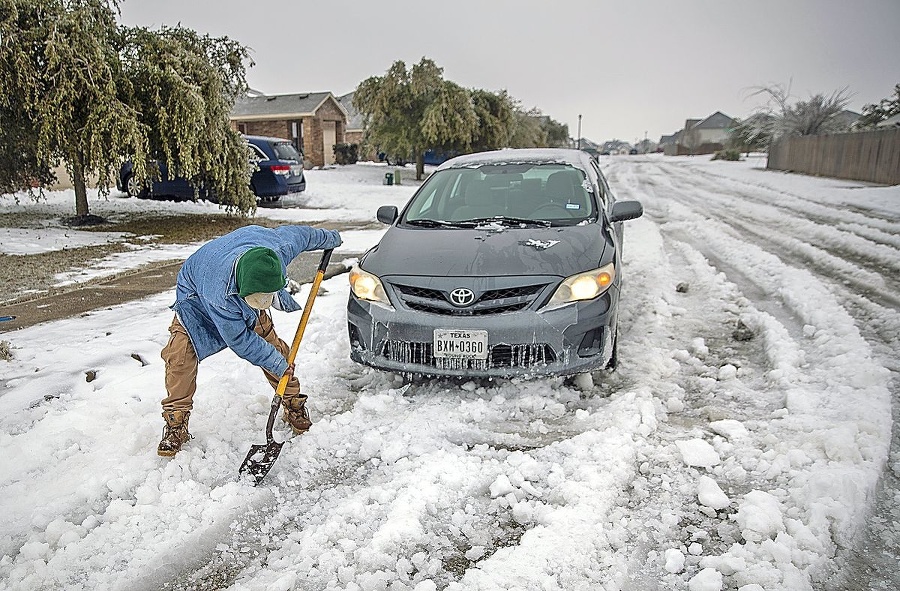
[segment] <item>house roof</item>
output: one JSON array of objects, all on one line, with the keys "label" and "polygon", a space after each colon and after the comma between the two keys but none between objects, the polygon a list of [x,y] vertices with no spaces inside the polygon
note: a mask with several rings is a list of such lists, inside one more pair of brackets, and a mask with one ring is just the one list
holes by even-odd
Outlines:
[{"label": "house roof", "polygon": [[316,112],[326,101],[331,100],[348,116],[345,106],[330,92],[315,92],[313,93],[300,93],[273,95],[248,95],[240,97],[236,100],[231,114],[231,119],[250,120],[263,120],[287,118],[296,118],[314,116]]},{"label": "house roof", "polygon": [[835,120],[845,127],[850,129],[860,118],[862,114],[846,109],[844,109],[835,115]]},{"label": "house roof", "polygon": [[[598,144],[584,137],[580,138],[580,149],[587,151],[597,151],[600,147]],[[578,144],[578,140],[575,140],[574,144]]]},{"label": "house roof", "polygon": [[876,128],[889,128],[900,127],[900,113],[898,113],[876,124]]},{"label": "house roof", "polygon": [[624,149],[629,149],[633,146],[627,142],[620,140],[615,139],[604,142],[601,146],[601,151],[610,151]]},{"label": "house roof", "polygon": [[734,119],[718,111],[694,125],[691,129],[727,129],[735,126],[736,123]]},{"label": "house roof", "polygon": [[337,98],[348,114],[348,120],[346,128],[347,131],[363,131],[365,127],[364,117],[352,104],[355,92],[351,92]]},{"label": "house roof", "polygon": [[699,119],[687,119],[685,122],[684,129],[683,127],[682,131],[689,131],[693,129],[701,120]]}]

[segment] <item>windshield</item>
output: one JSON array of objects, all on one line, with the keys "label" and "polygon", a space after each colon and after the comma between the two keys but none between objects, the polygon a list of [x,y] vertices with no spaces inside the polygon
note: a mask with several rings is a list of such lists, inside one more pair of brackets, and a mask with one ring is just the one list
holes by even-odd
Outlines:
[{"label": "windshield", "polygon": [[595,201],[590,184],[580,170],[566,164],[500,164],[471,168],[442,170],[433,174],[416,194],[408,207],[403,221],[415,225],[458,225],[464,227],[496,219],[501,222],[505,221],[513,225],[532,222],[544,225],[548,222],[554,225],[575,225],[587,219],[596,217]]}]

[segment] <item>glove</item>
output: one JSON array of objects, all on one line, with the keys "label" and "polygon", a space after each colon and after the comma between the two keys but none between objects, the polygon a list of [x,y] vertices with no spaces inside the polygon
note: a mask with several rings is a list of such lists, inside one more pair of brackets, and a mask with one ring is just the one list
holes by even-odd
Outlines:
[{"label": "glove", "polygon": [[338,231],[334,230],[331,230],[332,236],[332,244],[327,248],[336,248],[342,244],[342,239]]}]

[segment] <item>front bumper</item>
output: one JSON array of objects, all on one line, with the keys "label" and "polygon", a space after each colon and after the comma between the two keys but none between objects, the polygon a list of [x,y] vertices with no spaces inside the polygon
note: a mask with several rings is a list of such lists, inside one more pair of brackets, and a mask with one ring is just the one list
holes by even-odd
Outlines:
[{"label": "front bumper", "polygon": [[[541,312],[528,309],[505,313],[475,316],[449,316],[399,308],[394,309],[357,298],[351,293],[348,305],[348,325],[352,360],[379,369],[414,375],[476,377],[502,377],[576,374],[604,368],[610,361],[617,322],[618,290],[615,286],[593,301],[575,303],[553,310]],[[434,329],[486,330],[488,334],[488,360],[440,359],[432,356]]]}]

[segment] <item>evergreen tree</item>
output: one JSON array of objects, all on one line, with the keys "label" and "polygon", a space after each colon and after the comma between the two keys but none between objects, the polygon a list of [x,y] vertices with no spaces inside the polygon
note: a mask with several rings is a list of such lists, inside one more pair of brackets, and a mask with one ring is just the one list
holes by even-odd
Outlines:
[{"label": "evergreen tree", "polygon": [[37,182],[48,182],[53,167],[64,162],[75,189],[75,214],[82,221],[89,214],[85,179],[93,175],[102,194],[107,194],[115,179],[114,174],[123,158],[133,158],[138,174],[145,174],[148,155],[171,159],[172,170],[214,191],[227,206],[246,212],[256,206],[248,187],[249,174],[246,149],[227,121],[235,95],[245,87],[243,60],[247,57],[246,50],[228,39],[211,39],[181,28],[152,32],[145,29],[130,29],[117,26],[118,0],[0,0],[0,114],[3,118],[0,139],[0,190],[30,188]]},{"label": "evergreen tree", "polygon": [[767,151],[771,138],[770,131],[774,124],[770,115],[757,113],[743,120],[739,120],[729,134],[729,147],[746,152],[748,156],[751,151]]},{"label": "evergreen tree", "polygon": [[[443,81],[437,94],[425,111],[421,125],[426,149],[438,149],[447,152],[465,152],[471,149],[472,138],[478,128],[478,120],[469,91],[450,81]],[[419,155],[417,151],[417,173],[419,169]]]},{"label": "evergreen tree", "polygon": [[[116,23],[117,4],[111,0],[0,0],[0,99],[4,114],[3,126],[23,129],[19,134],[3,133],[2,158],[4,187],[29,188],[33,185],[26,177],[36,172],[39,180],[48,178],[48,172],[59,163],[64,162],[75,186],[76,216],[87,217],[86,177],[96,174],[100,186],[108,188],[113,182],[112,166],[118,153],[145,154],[145,133],[133,108],[119,96],[119,83],[122,78],[116,46],[119,33]],[[18,161],[26,163],[26,170],[14,170]]]},{"label": "evergreen tree", "polygon": [[868,104],[863,107],[862,114],[858,122],[859,126],[863,128],[873,128],[879,123],[895,115],[900,114],[900,83],[894,86],[894,96],[883,99],[877,104]]},{"label": "evergreen tree", "polygon": [[471,94],[473,106],[478,123],[471,142],[472,151],[486,151],[509,147],[516,124],[515,106],[514,102],[505,90],[495,93],[479,89],[472,89]]},{"label": "evergreen tree", "polygon": [[568,126],[554,120],[546,115],[541,121],[541,126],[546,134],[547,147],[560,147],[564,148],[569,146],[569,135]]},{"label": "evergreen tree", "polygon": [[[139,120],[145,130],[150,155],[165,160],[170,176],[189,179],[197,191],[204,190],[214,195],[220,203],[230,209],[246,213],[256,208],[256,198],[249,187],[250,173],[246,143],[231,126],[229,118],[235,99],[247,89],[244,62],[248,58],[247,50],[238,43],[225,37],[212,38],[181,27],[163,27],[158,32],[139,27],[122,29],[121,58],[125,81],[122,86],[130,103],[135,105]],[[139,181],[144,175],[141,158],[135,158],[135,174]],[[151,178],[158,171],[148,170],[146,175]]]},{"label": "evergreen tree", "polygon": [[416,179],[421,180],[424,173],[424,154],[427,149],[470,145],[477,120],[468,93],[457,85],[442,78],[443,70],[431,60],[424,57],[408,71],[404,61],[395,61],[384,76],[371,77],[360,83],[354,94],[354,107],[365,117],[367,132],[367,141],[385,153],[403,158],[411,154],[416,160]]},{"label": "evergreen tree", "polygon": [[510,139],[510,147],[515,148],[540,147],[544,147],[548,146],[547,132],[542,126],[541,121],[542,115],[540,111],[536,109],[532,109],[528,111],[523,110],[517,107],[515,114],[515,124]]}]

